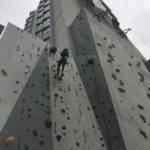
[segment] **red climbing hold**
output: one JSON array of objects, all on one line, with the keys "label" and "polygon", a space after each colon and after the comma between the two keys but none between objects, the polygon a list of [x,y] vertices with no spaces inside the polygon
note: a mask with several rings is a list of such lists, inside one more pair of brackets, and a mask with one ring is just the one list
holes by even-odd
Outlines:
[{"label": "red climbing hold", "polygon": [[77,147],[80,147],[80,143],[78,142],[76,143]]},{"label": "red climbing hold", "polygon": [[5,76],[7,76],[8,75],[6,71],[3,69],[1,69],[2,74]]}]

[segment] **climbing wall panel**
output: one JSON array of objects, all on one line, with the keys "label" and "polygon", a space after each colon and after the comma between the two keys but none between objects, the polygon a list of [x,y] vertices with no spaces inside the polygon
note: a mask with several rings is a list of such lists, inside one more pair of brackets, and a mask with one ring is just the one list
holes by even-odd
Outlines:
[{"label": "climbing wall panel", "polygon": [[[5,72],[2,72],[1,76],[9,79],[10,76],[11,80],[9,83],[9,88],[14,91],[15,88],[15,83],[21,91],[17,92],[18,97],[15,97],[5,89],[5,94],[10,95],[13,102],[9,103],[5,97],[4,101],[5,105],[1,105],[3,107],[8,105],[11,110],[4,109],[1,113],[1,120],[6,122],[2,122],[4,127],[2,129],[0,136],[0,149],[7,149],[11,148],[13,150],[18,150],[43,149],[47,150],[48,149],[52,149],[52,138],[51,128],[52,124],[51,119],[51,108],[49,82],[49,77],[48,56],[47,51],[45,48],[45,43],[40,40],[36,39],[32,39],[31,35],[26,34],[28,33],[23,33],[15,27],[9,24],[4,34],[3,38],[7,38],[3,42],[13,35],[14,36],[19,38],[20,32],[24,41],[19,41],[20,45],[18,46],[20,47],[19,52],[24,53],[24,60],[23,58],[24,63],[22,65],[21,63],[13,65],[15,60],[11,58],[18,52],[15,48],[14,50],[12,46],[16,47],[16,40],[12,41],[11,52],[9,56],[7,51],[8,47],[2,51],[5,58],[8,58],[11,64],[7,63],[14,71],[10,71],[9,67],[5,66],[7,71],[7,77]],[[15,138],[14,143],[10,146],[5,143],[6,139],[11,136]],[[7,115],[3,120],[2,116],[6,111]],[[2,90],[8,86],[3,83],[4,87],[0,86]],[[17,72],[21,73],[18,76]],[[27,73],[23,74],[25,70]],[[30,36],[31,40],[28,40]],[[32,54],[32,59],[30,58]],[[14,55],[11,53],[15,53]]]},{"label": "climbing wall panel", "polygon": [[94,38],[97,50],[98,56],[102,66],[105,76],[109,89],[112,99],[113,104],[117,115],[118,120],[124,139],[127,149],[131,150],[132,149],[139,149],[137,150],[143,149],[148,150],[150,146],[149,137],[150,139],[150,118],[149,116],[150,112],[149,108],[150,104],[149,98],[150,99],[149,89],[150,77],[149,73],[144,64],[145,59],[135,47],[131,43],[128,39],[124,39],[115,33],[112,29],[93,21],[93,18],[89,16],[90,24]]},{"label": "climbing wall panel", "polygon": [[96,119],[93,112],[92,107],[90,103],[81,80],[80,76],[75,64],[74,59],[70,55],[69,63],[65,68],[64,76],[62,81],[61,82],[58,78],[54,78],[57,68],[57,62],[60,58],[59,54],[54,54],[56,55],[51,54],[49,59],[50,69],[50,83],[51,99],[52,117],[53,127],[52,125],[53,137],[53,149],[56,150],[64,150],[68,149],[72,150],[79,149],[83,150],[87,149],[92,150],[105,150],[107,149],[105,143],[105,142],[98,124],[97,125]]},{"label": "climbing wall panel", "polygon": [[0,53],[0,105],[0,121],[1,119],[0,126],[0,130],[1,130],[5,123],[18,98],[24,87],[34,67],[38,60],[45,45],[45,43],[40,40],[36,39],[30,35],[16,27],[10,24],[9,23],[0,41],[1,48]]},{"label": "climbing wall panel", "polygon": [[125,147],[118,121],[116,115],[115,109],[114,108],[109,90],[107,86],[107,81],[106,83],[105,77],[97,51],[91,30],[86,10],[83,9],[76,18],[71,26],[71,29],[74,41],[75,47],[76,47],[75,52],[76,55],[75,60],[76,63],[85,88],[94,112],[96,120],[99,125],[105,140],[108,149],[113,149],[115,146],[115,149],[125,149]]}]

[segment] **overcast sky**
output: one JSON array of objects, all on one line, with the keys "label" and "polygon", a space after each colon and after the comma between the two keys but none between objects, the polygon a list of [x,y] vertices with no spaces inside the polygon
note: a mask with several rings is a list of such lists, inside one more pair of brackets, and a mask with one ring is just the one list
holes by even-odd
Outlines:
[{"label": "overcast sky", "polygon": [[[111,9],[112,11],[117,17],[121,25],[121,28],[124,29],[131,28],[132,30],[128,34],[128,36],[131,40],[146,58],[149,59],[150,57],[150,20],[150,1],[148,0],[141,0],[143,1],[135,0],[103,0]],[[29,14],[29,11],[36,9],[36,8],[38,4],[39,0],[0,0],[0,23],[4,25],[6,25],[8,21],[22,28],[24,27],[25,21]],[[98,3],[99,0],[94,0]]]}]

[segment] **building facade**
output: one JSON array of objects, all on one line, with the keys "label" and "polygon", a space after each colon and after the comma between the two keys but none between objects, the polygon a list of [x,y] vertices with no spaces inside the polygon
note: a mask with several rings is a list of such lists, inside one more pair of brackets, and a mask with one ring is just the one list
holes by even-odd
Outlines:
[{"label": "building facade", "polygon": [[49,0],[41,0],[36,10],[35,11],[31,11],[28,18],[27,17],[26,22],[24,30],[30,33],[34,34],[38,37],[49,43],[52,43],[53,39],[52,35],[52,31],[51,27],[52,29],[51,20],[52,18],[51,13],[52,9],[51,11],[51,1]]}]

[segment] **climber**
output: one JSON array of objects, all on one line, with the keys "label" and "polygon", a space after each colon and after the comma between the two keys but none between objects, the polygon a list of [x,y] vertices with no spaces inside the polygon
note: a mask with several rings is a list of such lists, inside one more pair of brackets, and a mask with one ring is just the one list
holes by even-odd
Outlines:
[{"label": "climber", "polygon": [[[67,60],[69,56],[69,53],[67,48],[66,48],[61,52],[60,53],[61,57],[59,61],[58,60],[57,70],[57,74],[54,76],[57,77],[57,75],[61,81],[63,76],[64,76],[63,71],[64,73],[64,68],[67,63]],[[62,66],[61,76],[59,77],[60,70],[61,64]]]}]

